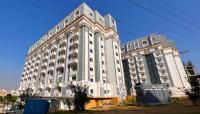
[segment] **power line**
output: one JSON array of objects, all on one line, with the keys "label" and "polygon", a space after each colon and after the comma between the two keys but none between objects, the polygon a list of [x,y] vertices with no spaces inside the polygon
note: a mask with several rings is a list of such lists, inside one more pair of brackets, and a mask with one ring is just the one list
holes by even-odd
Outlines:
[{"label": "power line", "polygon": [[182,24],[175,21],[170,18],[169,18],[166,16],[160,14],[152,10],[147,8],[142,5],[141,5],[138,3],[132,0],[125,0],[127,1],[133,5],[141,8],[150,13],[162,18],[165,19],[165,20],[175,24],[179,26],[180,27],[184,28],[186,30],[190,30],[188,31],[194,32],[194,30]]},{"label": "power line", "polygon": [[[139,20],[140,20],[140,21],[143,20],[145,21],[143,22],[147,22],[142,18],[141,17],[141,20],[139,18],[138,18],[135,16],[131,17],[133,16],[131,14],[124,11],[116,8],[103,3],[103,2],[98,1],[94,0],[93,2],[95,2],[101,4],[105,9],[105,6],[109,7],[111,10],[111,8],[114,9],[113,11],[117,10],[115,11],[118,13],[125,14],[130,17],[133,18],[133,17]],[[144,28],[138,27],[134,25],[131,23],[125,22],[120,21],[122,20],[116,20],[121,23],[121,22],[124,23],[125,23],[126,26],[132,27],[133,25],[133,28],[136,28],[146,32],[146,30]],[[156,26],[159,26],[159,28],[166,28],[159,25],[152,23],[150,23]],[[183,43],[184,44],[189,42],[186,42],[176,39],[178,41]],[[174,31],[173,32],[169,31],[173,34],[176,34],[174,33],[178,34],[178,33]],[[171,29],[166,29],[169,30]]]},{"label": "power line", "polygon": [[[147,22],[149,21],[144,20],[146,19],[140,18],[138,19],[138,17],[136,16],[134,16],[124,11],[117,8],[111,6],[99,1],[95,0],[91,1],[94,2],[101,4],[105,9],[105,6],[108,6],[106,7],[110,9],[114,9],[113,11],[117,10],[115,11],[118,13],[120,13],[125,14],[132,18],[133,18],[133,17],[139,20],[140,21],[143,20],[143,22]],[[124,23],[124,25],[134,28],[136,28],[142,31],[146,32],[148,30],[134,25],[132,23],[128,23],[124,21],[118,20],[116,20],[117,22]],[[126,29],[123,29],[118,27],[119,29],[129,34],[140,36],[139,35],[138,33],[135,33],[131,31],[131,32]],[[179,42],[179,46],[180,45],[183,47],[187,47],[184,45],[183,44],[189,43],[178,39],[175,40]],[[163,28],[167,29],[166,28],[161,26],[157,24],[151,23],[149,20],[150,25],[151,24],[155,26],[160,26],[158,27]],[[70,2],[66,0],[61,0],[63,1],[69,3],[67,4],[75,5],[75,4]],[[174,32],[173,32],[171,33],[176,33]],[[169,28],[168,30],[170,30]],[[133,26],[130,26],[131,25]]]},{"label": "power line", "polygon": [[[167,31],[172,33],[173,34],[179,34],[179,33],[175,31],[171,32],[171,29],[165,27],[158,24],[153,23],[145,19],[139,17],[131,14],[125,11],[119,9],[111,6],[99,1],[95,0],[91,1],[94,2],[95,2],[101,5],[102,5],[102,6],[104,9],[106,5],[109,9],[114,9],[111,11],[115,11],[116,13],[120,13],[124,15],[129,16],[131,18],[137,19],[137,20],[145,23],[150,24],[154,26],[159,27],[159,28],[167,30]],[[134,25],[132,23],[128,23],[128,25]],[[138,28],[137,26],[136,28]],[[140,30],[142,30],[141,28]],[[181,35],[183,35],[182,33]]]},{"label": "power line", "polygon": [[67,14],[56,10],[53,10],[49,8],[41,6],[41,5],[36,4],[23,0],[14,0],[16,1],[24,4],[29,5],[40,8],[40,9],[44,9],[44,10],[58,14],[62,15],[66,15]]},{"label": "power line", "polygon": [[[46,11],[52,12],[57,14],[66,16],[66,13],[59,11],[48,8],[41,5],[32,3],[27,1],[21,0],[17,0],[15,1],[28,5],[32,5],[30,6],[36,7],[42,9]],[[120,28],[121,30],[126,32],[130,34],[136,35],[140,35],[139,34],[135,33],[129,31],[129,33],[127,30]],[[74,4],[69,3],[69,4],[74,5]]]},{"label": "power line", "polygon": [[146,0],[146,1],[155,6],[162,10],[163,10],[169,13],[170,14],[175,16],[178,17],[186,22],[187,22],[195,26],[199,27],[199,24],[198,26],[199,23],[194,23],[196,22],[189,20],[191,19],[185,18],[185,17],[170,10],[164,7],[163,7],[160,5],[156,3],[151,0]]},{"label": "power line", "polygon": [[[24,4],[29,5],[40,8],[41,9],[45,10],[56,13],[60,15],[65,15],[65,16],[67,15],[63,12],[62,12],[55,10],[54,12],[54,10],[40,5],[32,3],[22,0],[15,0],[17,1]],[[139,35],[137,33],[133,33],[131,30],[131,32],[126,29],[124,29],[120,28],[121,30],[127,32],[129,34]],[[185,47],[185,45],[181,45],[184,47]]]},{"label": "power line", "polygon": [[187,12],[180,9],[177,7],[176,7],[165,0],[162,0],[162,2],[166,2],[164,3],[168,5],[166,6],[169,6],[175,10],[176,11],[184,15],[185,15],[185,17],[192,19],[194,21],[199,23],[199,20],[190,15],[191,14],[185,13]]}]

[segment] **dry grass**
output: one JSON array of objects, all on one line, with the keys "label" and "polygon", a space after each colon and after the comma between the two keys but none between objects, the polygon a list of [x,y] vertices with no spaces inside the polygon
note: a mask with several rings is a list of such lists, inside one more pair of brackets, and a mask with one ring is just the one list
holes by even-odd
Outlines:
[{"label": "dry grass", "polygon": [[152,106],[145,107],[129,106],[105,106],[101,109],[95,109],[87,111],[82,113],[66,112],[58,112],[53,114],[200,114],[200,106],[194,106],[188,101],[179,101],[181,102],[166,105]]}]

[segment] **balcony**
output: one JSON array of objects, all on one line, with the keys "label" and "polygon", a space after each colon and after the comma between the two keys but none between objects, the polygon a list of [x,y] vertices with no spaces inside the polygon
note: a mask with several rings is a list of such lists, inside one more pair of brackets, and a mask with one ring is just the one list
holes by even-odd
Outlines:
[{"label": "balcony", "polygon": [[35,66],[34,72],[36,69],[36,71],[40,68],[37,66]]},{"label": "balcony", "polygon": [[54,67],[49,67],[48,71],[54,71]]},{"label": "balcony", "polygon": [[59,73],[61,74],[58,74],[58,78],[57,81],[58,87],[62,87],[63,85],[63,80],[62,76],[63,78],[63,73]]},{"label": "balcony", "polygon": [[43,66],[47,66],[47,62],[45,62],[41,65]]},{"label": "balcony", "polygon": [[65,59],[65,54],[62,54],[58,56],[58,59]]},{"label": "balcony", "polygon": [[46,69],[42,69],[41,72],[42,73],[46,73]]},{"label": "balcony", "polygon": [[61,89],[57,90],[54,91],[54,96],[57,97],[61,96]]},{"label": "balcony", "polygon": [[48,60],[48,56],[44,56],[43,59],[44,60]]},{"label": "balcony", "polygon": [[66,46],[67,39],[63,39],[60,44],[60,46]]},{"label": "balcony", "polygon": [[66,50],[66,46],[61,47],[59,48],[59,52],[65,52]]},{"label": "balcony", "polygon": [[70,42],[70,45],[69,45],[71,49],[73,49],[78,47],[78,40],[77,40]]},{"label": "balcony", "polygon": [[58,63],[57,68],[64,68],[65,66],[64,62],[60,62],[62,63]]},{"label": "balcony", "polygon": [[163,65],[164,62],[163,59],[156,59],[155,62],[156,60],[156,64],[161,65]]},{"label": "balcony", "polygon": [[69,64],[70,65],[76,65],[78,63],[78,59],[70,59]]},{"label": "balcony", "polygon": [[51,50],[53,50],[57,49],[57,45],[53,45]]},{"label": "balcony", "polygon": [[71,50],[70,53],[71,58],[72,57],[76,57],[78,54],[78,49],[74,49],[76,50]]},{"label": "balcony", "polygon": [[50,57],[52,57],[56,56],[56,51],[55,51],[51,53]]},{"label": "balcony", "polygon": [[50,96],[50,88],[47,87],[44,93],[44,96],[48,96],[46,97]]},{"label": "balcony", "polygon": [[161,58],[162,56],[161,52],[154,52],[153,54],[155,58]]},{"label": "balcony", "polygon": [[77,40],[79,37],[78,33],[75,33],[71,38],[70,40]]},{"label": "balcony", "polygon": [[49,64],[55,63],[55,59],[50,59]]},{"label": "balcony", "polygon": [[76,75],[77,74],[77,70],[71,70],[70,73],[70,75]]},{"label": "balcony", "polygon": [[35,72],[34,71],[33,76],[37,76],[37,72]]},{"label": "balcony", "polygon": [[35,64],[37,66],[39,66],[40,60],[37,60]]}]

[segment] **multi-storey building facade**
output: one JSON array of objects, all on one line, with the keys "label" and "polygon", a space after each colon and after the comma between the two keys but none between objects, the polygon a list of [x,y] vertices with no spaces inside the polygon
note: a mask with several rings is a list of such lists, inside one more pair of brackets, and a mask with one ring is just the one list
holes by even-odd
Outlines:
[{"label": "multi-storey building facade", "polygon": [[126,82],[127,94],[131,95],[135,95],[135,84],[140,83],[146,85],[163,85],[166,87],[168,87],[171,92],[173,98],[174,97],[180,97],[185,95],[184,92],[185,89],[190,87],[189,83],[188,82],[186,73],[183,65],[177,48],[176,48],[174,43],[168,39],[163,35],[153,34],[151,34],[151,35],[128,42],[121,46],[122,52],[122,56],[124,69],[124,73]]},{"label": "multi-storey building facade", "polygon": [[83,3],[52,29],[46,34],[36,43],[30,48],[26,59],[19,89],[22,93],[24,89],[31,88],[34,94],[46,97],[72,97],[72,94],[69,85],[74,84],[84,84],[89,86],[89,94],[94,97],[116,97],[123,98],[126,94],[124,83],[124,76],[122,67],[121,56],[120,42],[119,37],[117,31],[116,22],[113,17],[109,14],[103,17],[98,12],[93,10]]}]

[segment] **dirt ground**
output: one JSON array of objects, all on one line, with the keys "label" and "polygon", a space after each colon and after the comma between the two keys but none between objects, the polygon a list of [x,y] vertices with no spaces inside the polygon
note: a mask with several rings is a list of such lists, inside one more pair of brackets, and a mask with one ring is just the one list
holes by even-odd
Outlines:
[{"label": "dirt ground", "polygon": [[[150,106],[146,107],[128,106],[105,106],[100,109],[95,109],[84,112],[82,113],[85,114],[200,114],[200,106],[193,106],[191,102],[189,101],[181,101],[177,103],[168,104],[168,105]],[[71,112],[59,112],[57,113],[53,113],[56,114],[75,114]],[[80,113],[75,113],[78,114]],[[80,114],[82,114],[81,112]]]}]

